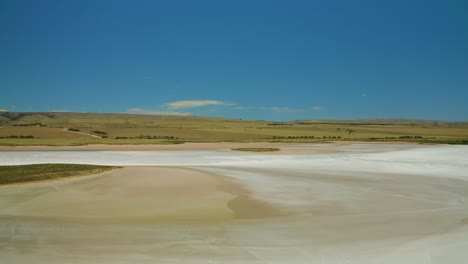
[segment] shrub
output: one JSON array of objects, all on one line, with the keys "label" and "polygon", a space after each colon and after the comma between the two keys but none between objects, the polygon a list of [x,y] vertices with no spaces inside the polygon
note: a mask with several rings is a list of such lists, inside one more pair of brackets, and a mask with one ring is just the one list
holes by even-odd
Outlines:
[{"label": "shrub", "polygon": [[96,130],[92,130],[94,131],[91,131],[91,133],[103,135],[107,135],[107,132],[100,131]]}]

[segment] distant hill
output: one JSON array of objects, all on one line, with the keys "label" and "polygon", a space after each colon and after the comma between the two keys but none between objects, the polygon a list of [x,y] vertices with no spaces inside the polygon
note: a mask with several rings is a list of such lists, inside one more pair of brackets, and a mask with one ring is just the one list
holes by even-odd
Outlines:
[{"label": "distant hill", "polygon": [[241,142],[263,141],[276,142],[315,142],[338,141],[405,141],[427,143],[465,143],[468,138],[468,122],[452,122],[432,120],[389,120],[385,119],[365,120],[297,120],[286,122],[280,122],[189,116],[138,115],[134,114],[102,113],[35,112],[0,112],[0,144],[5,145],[78,145],[99,143],[104,144],[168,144],[188,142],[216,142],[220,141]]}]

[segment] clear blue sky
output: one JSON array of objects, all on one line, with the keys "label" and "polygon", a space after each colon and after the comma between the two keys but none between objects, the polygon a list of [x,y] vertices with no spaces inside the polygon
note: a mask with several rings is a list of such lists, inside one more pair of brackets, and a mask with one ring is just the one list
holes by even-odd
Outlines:
[{"label": "clear blue sky", "polygon": [[186,114],[272,120],[319,119],[415,118],[421,119],[468,120],[468,0],[384,0],[262,1],[258,0],[212,1],[179,1],[55,0],[0,0],[0,109],[15,111],[56,111],[113,112]]}]

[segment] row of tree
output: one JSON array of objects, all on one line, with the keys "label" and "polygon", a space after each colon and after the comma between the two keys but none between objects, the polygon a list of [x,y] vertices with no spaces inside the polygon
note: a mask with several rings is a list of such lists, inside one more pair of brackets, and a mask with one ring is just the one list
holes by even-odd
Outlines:
[{"label": "row of tree", "polygon": [[306,136],[274,136],[271,138],[276,139],[341,139],[341,136]]},{"label": "row of tree", "polygon": [[268,126],[293,126],[293,124],[287,123],[268,123]]},{"label": "row of tree", "polygon": [[114,138],[117,139],[163,139],[176,140],[180,138],[173,136],[157,136],[145,135],[141,135],[139,136],[134,137],[130,137],[118,136]]},{"label": "row of tree", "polygon": [[423,139],[423,137],[421,136],[400,136],[397,138],[402,139]]},{"label": "row of tree", "polygon": [[30,139],[35,137],[31,135],[10,135],[8,136],[0,136],[0,139]]},{"label": "row of tree", "polygon": [[420,136],[400,136],[398,137],[371,137],[368,139],[373,141],[376,140],[397,140],[414,139],[424,139],[424,137]]}]

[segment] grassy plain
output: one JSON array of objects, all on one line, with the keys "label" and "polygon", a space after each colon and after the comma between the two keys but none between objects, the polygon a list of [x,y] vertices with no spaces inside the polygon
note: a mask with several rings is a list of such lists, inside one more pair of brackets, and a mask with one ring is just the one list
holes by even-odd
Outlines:
[{"label": "grassy plain", "polygon": [[104,166],[71,164],[37,164],[33,165],[5,166],[0,166],[0,185],[19,183],[32,182],[50,180],[76,176],[81,176],[95,174],[116,168],[118,167]]},{"label": "grassy plain", "polygon": [[285,122],[274,122],[259,120],[247,120],[190,116],[168,116],[117,114],[75,113],[52,112],[38,113],[0,112],[0,145],[18,146],[23,145],[43,145],[62,146],[96,144],[170,144],[188,142],[281,142],[314,143],[334,141],[401,141],[408,142],[468,144],[468,122],[454,122],[419,120],[300,120]]}]

